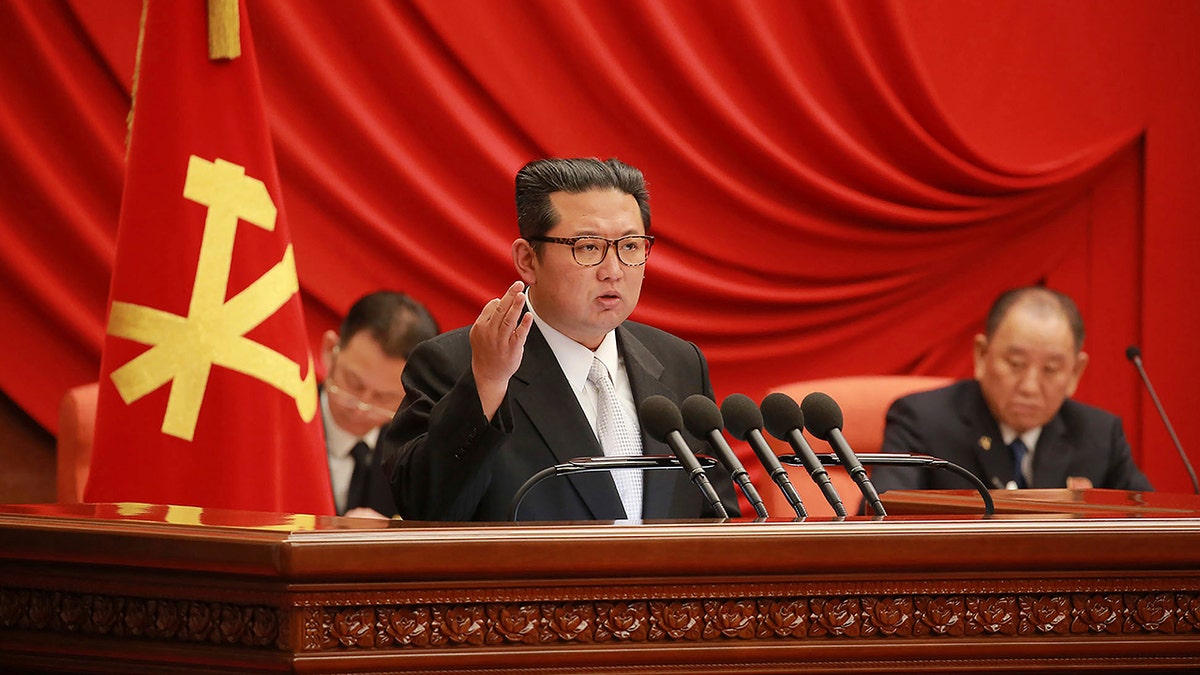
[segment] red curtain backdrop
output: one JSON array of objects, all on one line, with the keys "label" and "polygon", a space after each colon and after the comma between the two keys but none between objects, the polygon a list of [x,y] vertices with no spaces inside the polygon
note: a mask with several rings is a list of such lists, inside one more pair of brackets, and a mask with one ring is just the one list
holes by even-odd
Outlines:
[{"label": "red curtain backdrop", "polygon": [[[840,375],[906,373],[969,376],[971,341],[992,298],[1004,288],[1044,281],[1077,297],[1089,326],[1090,368],[1076,397],[1121,414],[1140,462],[1160,489],[1191,489],[1123,350],[1138,343],[1185,447],[1200,459],[1200,358],[1196,354],[1200,199],[1195,110],[1200,102],[1200,4],[1185,0],[766,2],[698,0],[348,2],[253,0],[248,2],[312,341],[359,295],[384,286],[422,297],[446,328],[467,323],[515,278],[507,248],[515,233],[511,177],[525,161],[547,155],[617,156],[642,168],[650,179],[657,242],[637,318],[696,341],[710,358],[718,399],[737,391],[758,399],[775,383]],[[0,158],[0,308],[5,324],[0,389],[53,431],[57,402],[67,387],[97,378],[122,179],[124,143],[140,3],[135,0],[9,1],[0,4]]]}]

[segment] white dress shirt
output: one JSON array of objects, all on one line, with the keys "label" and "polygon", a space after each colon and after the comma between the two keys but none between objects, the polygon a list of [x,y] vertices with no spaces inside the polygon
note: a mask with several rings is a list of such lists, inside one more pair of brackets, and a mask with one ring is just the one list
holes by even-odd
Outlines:
[{"label": "white dress shirt", "polygon": [[607,368],[623,408],[636,427],[638,419],[637,411],[630,382],[616,344],[615,331],[608,331],[595,353],[552,327],[538,316],[532,305],[528,304],[529,311],[533,314],[534,320],[555,356],[562,371],[595,433],[597,429],[598,392],[587,381],[593,358],[599,359]]},{"label": "white dress shirt", "polygon": [[330,473],[331,485],[337,514],[345,514],[349,488],[355,462],[351,454],[353,447],[361,440],[366,442],[373,452],[380,431],[379,427],[374,428],[361,438],[354,435],[337,425],[330,412],[327,392],[322,388],[320,402],[323,420],[328,464]]}]

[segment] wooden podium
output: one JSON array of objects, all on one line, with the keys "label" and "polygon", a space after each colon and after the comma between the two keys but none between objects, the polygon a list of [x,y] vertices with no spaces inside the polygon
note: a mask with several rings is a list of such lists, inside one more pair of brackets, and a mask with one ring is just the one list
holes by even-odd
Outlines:
[{"label": "wooden podium", "polygon": [[[311,517],[134,504],[0,506],[0,671],[144,673],[251,672],[340,673],[754,673],[1136,671],[1195,673],[1200,666],[1200,501],[1196,497],[1089,491],[1045,496],[1038,510],[1012,511],[1001,505],[1016,496],[997,495],[998,516],[986,520],[975,513],[793,521],[495,524],[446,524]],[[950,500],[967,512],[968,493],[891,493],[888,502],[915,504]],[[1100,511],[1076,508],[1089,501],[1110,501]]]},{"label": "wooden podium", "polygon": [[[993,490],[989,492],[993,499],[996,514],[1005,515],[1025,514],[1034,515],[1070,515],[1117,518],[1128,517],[1200,517],[1200,497],[1188,494],[1139,492],[1105,489],[1074,490],[1066,489],[1027,489],[1023,490]],[[914,490],[887,492],[881,499],[889,515],[972,514],[980,514],[983,509],[981,496],[974,490]]]}]

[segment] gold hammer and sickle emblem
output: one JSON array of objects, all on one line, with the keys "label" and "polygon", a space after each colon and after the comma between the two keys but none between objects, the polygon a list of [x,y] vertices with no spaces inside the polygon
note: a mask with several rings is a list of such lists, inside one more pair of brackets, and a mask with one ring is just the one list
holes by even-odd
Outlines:
[{"label": "gold hammer and sickle emblem", "polygon": [[289,243],[281,260],[239,293],[226,301],[235,235],[239,219],[273,232],[278,212],[263,182],[245,175],[245,168],[218,158],[214,163],[192,155],[189,159],[183,197],[207,207],[198,265],[187,316],[180,316],[155,308],[114,300],[107,330],[110,335],[135,341],[152,347],[114,370],[110,377],[127,406],[168,383],[172,383],[161,432],[192,441],[212,366],[217,365],[257,378],[293,398],[302,421],[312,421],[317,405],[317,392],[311,352],[308,356],[307,375],[302,379],[300,365],[266,346],[245,338],[245,334],[274,314],[299,291],[293,249]]}]

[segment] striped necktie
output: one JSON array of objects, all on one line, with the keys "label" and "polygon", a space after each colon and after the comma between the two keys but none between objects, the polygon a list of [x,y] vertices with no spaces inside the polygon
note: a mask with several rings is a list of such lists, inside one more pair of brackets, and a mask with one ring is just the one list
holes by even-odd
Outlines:
[{"label": "striped necktie", "polygon": [[1013,480],[1018,488],[1027,488],[1028,486],[1023,470],[1024,462],[1028,452],[1028,448],[1021,438],[1017,437],[1010,446],[1014,461],[1014,467]]}]

